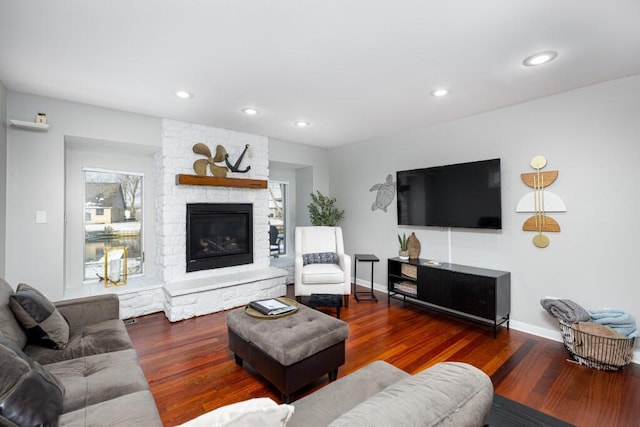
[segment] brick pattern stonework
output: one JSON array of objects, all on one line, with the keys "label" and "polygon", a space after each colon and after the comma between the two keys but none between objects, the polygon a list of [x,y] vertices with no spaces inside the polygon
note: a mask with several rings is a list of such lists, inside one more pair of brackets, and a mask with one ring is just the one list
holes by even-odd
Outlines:
[{"label": "brick pattern stonework", "polygon": [[[158,172],[156,210],[156,254],[157,276],[165,284],[165,312],[171,320],[178,320],[207,312],[218,311],[232,306],[245,304],[253,299],[253,295],[265,295],[263,279],[271,290],[265,293],[270,297],[286,294],[285,272],[278,278],[271,277],[273,272],[269,273],[269,256],[268,189],[262,189],[175,185],[176,174],[194,174],[193,161],[204,157],[193,152],[192,147],[197,143],[205,143],[214,154],[218,144],[224,146],[229,155],[229,161],[234,164],[248,143],[249,148],[239,168],[251,167],[247,173],[228,173],[228,178],[269,180],[268,141],[266,137],[239,132],[165,119],[162,126],[162,147],[155,157]],[[186,273],[186,203],[253,203],[254,259],[253,264]],[[228,282],[227,278],[239,273],[251,275],[252,270],[256,274],[242,284],[221,287],[216,297],[212,296],[212,289],[203,290],[194,285],[194,294],[201,293],[199,303],[196,296],[183,295],[173,303],[166,288],[173,283],[201,283],[200,279],[212,278],[212,284],[218,276],[224,277],[223,282]],[[212,306],[208,308],[194,308],[197,304]],[[213,302],[218,297],[223,300]]]}]

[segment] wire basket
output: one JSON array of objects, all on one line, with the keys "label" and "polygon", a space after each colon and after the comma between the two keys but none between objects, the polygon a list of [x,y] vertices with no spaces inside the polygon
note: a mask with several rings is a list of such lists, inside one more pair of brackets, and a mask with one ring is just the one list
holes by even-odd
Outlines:
[{"label": "wire basket", "polygon": [[619,370],[630,363],[632,359],[635,338],[614,338],[595,335],[576,329],[573,325],[558,318],[564,346],[568,351],[573,359],[583,365],[600,370]]}]

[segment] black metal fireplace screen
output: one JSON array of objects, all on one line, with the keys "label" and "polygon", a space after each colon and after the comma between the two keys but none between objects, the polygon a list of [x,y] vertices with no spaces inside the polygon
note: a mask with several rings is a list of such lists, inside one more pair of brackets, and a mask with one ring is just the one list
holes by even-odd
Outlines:
[{"label": "black metal fireplace screen", "polygon": [[186,237],[186,272],[226,267],[253,263],[253,209],[252,204],[237,204],[200,203],[196,204],[187,204]]}]

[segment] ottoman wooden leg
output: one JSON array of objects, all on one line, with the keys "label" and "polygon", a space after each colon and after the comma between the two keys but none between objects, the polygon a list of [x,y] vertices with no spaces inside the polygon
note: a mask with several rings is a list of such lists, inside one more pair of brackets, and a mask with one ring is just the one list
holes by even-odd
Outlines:
[{"label": "ottoman wooden leg", "polygon": [[329,381],[332,382],[336,380],[337,378],[338,373],[338,369],[337,369],[330,371],[328,374],[329,377]]},{"label": "ottoman wooden leg", "polygon": [[235,362],[237,365],[242,366],[243,364],[243,359],[239,356],[236,354],[234,354]]}]

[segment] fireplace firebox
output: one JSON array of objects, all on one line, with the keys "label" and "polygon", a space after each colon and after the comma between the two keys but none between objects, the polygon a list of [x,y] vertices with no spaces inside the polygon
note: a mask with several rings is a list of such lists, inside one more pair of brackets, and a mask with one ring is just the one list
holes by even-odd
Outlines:
[{"label": "fireplace firebox", "polygon": [[186,237],[186,271],[189,272],[233,266],[253,263],[253,209],[252,204],[215,203],[199,203],[195,204],[187,204]]}]

